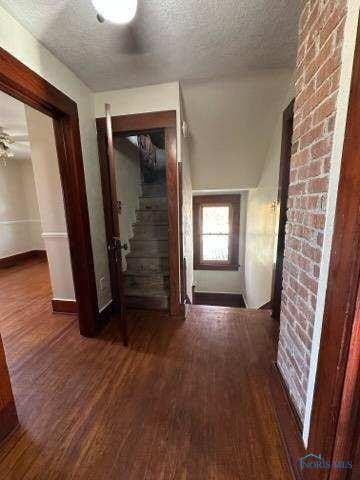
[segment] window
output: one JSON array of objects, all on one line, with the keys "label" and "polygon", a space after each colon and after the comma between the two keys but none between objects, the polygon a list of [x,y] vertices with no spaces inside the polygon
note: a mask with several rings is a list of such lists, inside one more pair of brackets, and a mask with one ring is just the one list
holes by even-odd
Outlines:
[{"label": "window", "polygon": [[194,269],[199,270],[238,270],[239,256],[239,231],[240,209],[240,195],[213,195],[211,196],[194,196],[193,201],[194,229]]}]

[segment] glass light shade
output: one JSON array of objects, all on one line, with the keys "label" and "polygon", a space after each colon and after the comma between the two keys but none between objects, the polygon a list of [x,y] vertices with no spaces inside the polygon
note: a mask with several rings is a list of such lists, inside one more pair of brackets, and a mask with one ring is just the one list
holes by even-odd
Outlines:
[{"label": "glass light shade", "polygon": [[91,0],[97,12],[105,19],[113,23],[121,24],[125,24],[131,22],[136,15],[137,7],[137,0]]}]

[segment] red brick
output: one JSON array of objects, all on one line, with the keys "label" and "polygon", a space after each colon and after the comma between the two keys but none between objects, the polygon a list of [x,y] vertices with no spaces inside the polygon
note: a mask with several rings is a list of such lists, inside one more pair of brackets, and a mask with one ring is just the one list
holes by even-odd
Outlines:
[{"label": "red brick", "polygon": [[320,124],[315,127],[307,132],[306,134],[301,137],[300,142],[300,148],[301,150],[313,143],[316,140],[320,138],[324,131],[324,124]]},{"label": "red brick", "polygon": [[310,149],[306,149],[304,150],[299,152],[293,155],[291,159],[291,166],[292,168],[300,166],[305,164],[309,161],[310,157]]},{"label": "red brick", "polygon": [[323,245],[323,233],[326,215],[328,183],[333,134],[335,126],[337,94],[340,80],[341,55],[347,0],[301,0],[299,39],[295,85],[296,97],[294,115],[293,147],[290,172],[291,178],[291,185],[289,193],[289,213],[286,231],[282,304],[279,355],[279,365],[297,410],[303,420],[307,389],[314,318]]},{"label": "red brick", "polygon": [[326,80],[328,80],[331,76],[337,69],[340,64],[341,60],[341,51],[338,47],[335,51],[321,67],[317,74],[316,79],[316,85],[318,89]]},{"label": "red brick", "polygon": [[311,179],[307,184],[307,192],[310,193],[318,193],[327,192],[328,188],[328,184],[329,182],[328,177],[318,177],[320,178]]},{"label": "red brick", "polygon": [[307,243],[303,243],[302,246],[302,253],[308,258],[320,264],[322,253],[321,249],[315,248],[309,244]]},{"label": "red brick", "polygon": [[300,280],[301,284],[305,286],[307,288],[314,294],[317,295],[318,283],[315,279],[312,278],[304,272],[300,272]]},{"label": "red brick", "polygon": [[323,157],[331,152],[332,146],[332,137],[330,137],[323,139],[319,140],[316,144],[312,145],[311,150],[311,156],[314,160],[318,158]]},{"label": "red brick", "polygon": [[336,101],[336,95],[333,95],[330,97],[321,104],[314,112],[313,122],[314,124],[315,125],[321,122],[334,113],[335,109]]},{"label": "red brick", "polygon": [[[345,10],[343,5],[339,5],[341,6],[335,8],[332,14],[324,26],[321,30],[320,35],[320,43],[323,44],[333,32],[338,25],[339,25],[345,13]],[[338,38],[337,40],[343,40]],[[330,0],[329,3],[333,2]]]}]

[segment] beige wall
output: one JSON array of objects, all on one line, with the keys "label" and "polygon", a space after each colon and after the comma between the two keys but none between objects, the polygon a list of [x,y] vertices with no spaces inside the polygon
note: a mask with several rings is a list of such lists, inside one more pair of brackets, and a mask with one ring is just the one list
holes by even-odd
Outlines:
[{"label": "beige wall", "polygon": [[101,92],[94,95],[95,103],[95,117],[104,117],[104,107],[105,103],[109,103],[111,107],[111,115],[117,115],[132,114],[148,112],[153,112],[179,109],[179,82],[170,83],[118,90]]},{"label": "beige wall", "polygon": [[[258,308],[270,301],[271,297],[272,279],[274,264],[276,257],[277,233],[278,235],[279,208],[277,204],[278,193],[279,171],[281,148],[282,122],[282,114],[277,119],[276,126],[272,141],[266,157],[265,163],[258,186],[249,191],[248,204],[246,234],[245,277],[245,298],[248,308]],[[276,209],[272,208],[275,201]]]},{"label": "beige wall", "polygon": [[41,227],[39,211],[36,196],[34,181],[31,162],[27,160],[22,160],[10,159],[6,166],[0,165],[0,259],[8,256],[33,250],[41,250],[45,248],[41,237]]},{"label": "beige wall", "polygon": [[[241,192],[230,192],[233,193],[239,193],[241,197],[240,212],[239,248],[239,269],[236,271],[221,271],[199,270],[194,270],[194,283],[196,287],[196,291],[201,292],[226,293],[234,293],[244,295],[245,290],[244,275],[245,240],[246,238],[246,222],[247,212],[248,192],[245,191]],[[222,194],[230,193],[223,190]],[[211,194],[213,192],[206,192],[207,194]]]},{"label": "beige wall", "polygon": [[[93,94],[69,69],[56,58],[52,54],[0,6],[0,46],[13,55],[29,67],[73,99],[78,104],[81,137],[90,219],[95,268],[99,306],[104,307],[111,298],[107,250],[104,221],[97,145]],[[104,278],[104,289],[100,288],[100,278]]]},{"label": "beige wall", "polygon": [[[183,242],[183,256],[186,260],[186,293],[192,303],[192,288],[194,284],[193,257],[193,214],[192,191],[192,185],[191,166],[189,150],[189,138],[185,138],[183,134],[181,134],[181,150],[182,172],[182,203],[183,201],[182,216]],[[184,113],[182,97],[180,97],[181,117],[180,123],[186,122],[186,118]]]},{"label": "beige wall", "polygon": [[53,125],[51,118],[29,107],[25,107],[26,120],[29,137],[33,170],[42,227],[43,231],[42,235],[47,253],[52,290],[54,299],[73,300],[75,299],[66,222],[64,205],[58,163]]},{"label": "beige wall", "polygon": [[217,189],[247,189],[256,187],[260,179],[266,155],[274,130],[274,121],[282,110],[284,96],[288,89],[292,75],[290,71],[276,70],[238,77],[233,77],[204,82],[182,84],[182,92],[184,103],[184,109],[189,126],[191,135],[189,143],[192,173],[192,182],[194,190]]},{"label": "beige wall", "polygon": [[[119,215],[121,240],[129,245],[129,241],[133,236],[133,225],[136,220],[136,211],[139,207],[139,197],[141,194],[141,179],[139,155],[135,146],[129,144],[129,142],[120,138],[115,138],[114,143],[114,147],[116,167],[116,182],[118,199],[122,202],[121,214]],[[127,267],[126,262],[126,250],[122,256],[124,271]]]}]

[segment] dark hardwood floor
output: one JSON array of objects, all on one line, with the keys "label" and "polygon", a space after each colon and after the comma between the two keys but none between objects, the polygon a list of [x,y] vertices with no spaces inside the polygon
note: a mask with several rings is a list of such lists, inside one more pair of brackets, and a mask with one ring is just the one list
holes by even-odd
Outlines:
[{"label": "dark hardwood floor", "polygon": [[195,306],[190,308],[186,322],[158,314],[136,311],[130,312],[130,347],[124,348],[116,324],[111,322],[97,340],[80,337],[74,316],[52,315],[47,265],[43,263],[30,263],[23,266],[0,272],[0,325],[21,426],[0,448],[0,478],[15,480],[25,479],[134,480],[290,480],[273,409],[268,384],[268,372],[275,353],[273,323],[267,311],[247,311],[228,308]]}]

